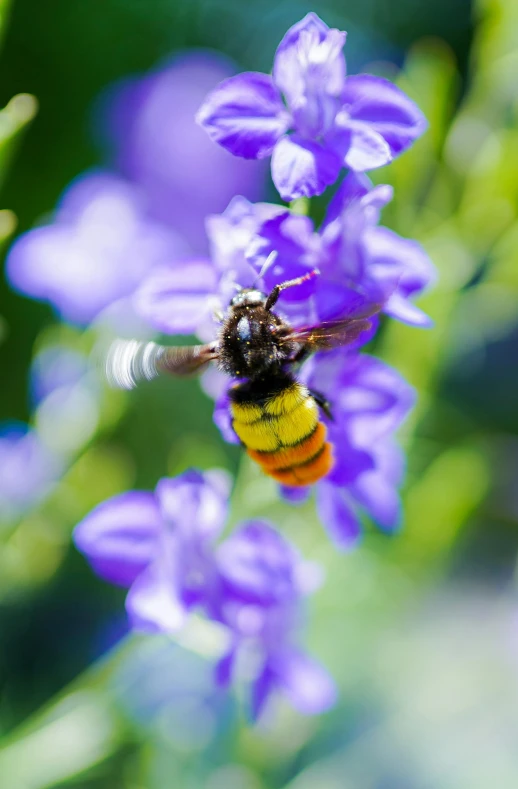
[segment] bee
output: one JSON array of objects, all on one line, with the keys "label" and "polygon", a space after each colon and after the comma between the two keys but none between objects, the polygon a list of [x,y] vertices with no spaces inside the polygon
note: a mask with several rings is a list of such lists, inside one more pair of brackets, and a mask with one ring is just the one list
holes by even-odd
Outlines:
[{"label": "bee", "polygon": [[371,326],[370,319],[383,305],[363,303],[348,317],[301,328],[294,328],[273,310],[282,291],[307,281],[315,272],[303,276],[277,285],[267,295],[254,288],[242,288],[232,299],[215,342],[187,347],[169,347],[147,342],[117,340],[111,346],[106,361],[106,373],[110,383],[123,388],[132,388],[140,380],[153,378],[163,373],[184,376],[200,371],[211,362],[216,363],[221,371],[239,381],[230,387],[229,393],[232,427],[250,457],[257,462],[264,472],[283,485],[301,487],[313,484],[328,474],[333,465],[333,448],[327,437],[327,428],[320,411],[332,420],[330,405],[321,394],[308,388],[296,378],[296,368],[312,353],[350,344]]}]

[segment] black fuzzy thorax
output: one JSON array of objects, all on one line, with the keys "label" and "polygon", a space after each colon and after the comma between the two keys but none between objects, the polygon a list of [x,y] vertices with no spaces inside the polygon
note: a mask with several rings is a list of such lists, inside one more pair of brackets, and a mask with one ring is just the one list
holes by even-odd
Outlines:
[{"label": "black fuzzy thorax", "polygon": [[219,340],[219,366],[228,376],[248,379],[255,388],[259,387],[262,391],[274,382],[283,380],[284,375],[290,377],[283,369],[292,359],[298,348],[297,344],[286,340],[291,330],[290,326],[273,312],[265,310],[264,305],[247,305],[232,307],[221,329]]},{"label": "black fuzzy thorax", "polygon": [[248,403],[263,406],[267,401],[295,383],[297,378],[288,371],[273,371],[269,373],[265,373],[262,377],[240,383],[231,387],[229,391],[229,396],[231,401],[243,404]]}]

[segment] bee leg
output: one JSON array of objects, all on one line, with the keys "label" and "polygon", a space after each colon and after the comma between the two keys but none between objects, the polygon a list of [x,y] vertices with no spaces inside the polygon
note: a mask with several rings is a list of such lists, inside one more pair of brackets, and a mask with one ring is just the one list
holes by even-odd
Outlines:
[{"label": "bee leg", "polygon": [[310,355],[310,351],[304,346],[297,352],[292,359],[292,363],[302,364]]},{"label": "bee leg", "polygon": [[270,293],[265,303],[265,310],[270,311],[276,303],[282,291],[290,287],[299,285],[313,278],[318,272],[316,269],[300,277],[286,281],[275,286]]},{"label": "bee leg", "polygon": [[334,420],[330,404],[323,394],[310,388],[310,393],[313,398],[322,410],[327,417],[332,421]]}]

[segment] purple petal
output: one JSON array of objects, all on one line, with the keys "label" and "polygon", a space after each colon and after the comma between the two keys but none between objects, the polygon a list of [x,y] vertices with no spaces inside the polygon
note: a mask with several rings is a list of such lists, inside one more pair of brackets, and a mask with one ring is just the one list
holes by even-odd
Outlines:
[{"label": "purple petal", "polygon": [[134,303],[137,313],[142,317],[155,329],[170,334],[193,334],[210,310],[210,297],[216,291],[216,273],[212,264],[205,260],[188,260],[167,266],[157,267],[150,273],[134,296]]},{"label": "purple petal", "polygon": [[[247,258],[259,273],[269,257],[273,260],[264,273],[263,279],[265,291],[269,292],[275,285],[308,274],[318,268],[320,260],[320,237],[315,233],[312,221],[307,217],[286,212],[260,223],[247,251]],[[306,282],[295,287],[286,289],[281,296],[282,302],[306,302],[314,292],[318,278],[314,277]]]},{"label": "purple petal", "polygon": [[329,29],[316,14],[310,13],[301,21],[289,29],[279,45],[275,57],[273,73],[275,82],[285,95],[293,113],[298,130],[306,136],[315,138],[324,134],[333,122],[339,105],[338,98],[343,90],[345,79],[345,59],[342,51],[345,43],[346,34],[334,29]]},{"label": "purple petal", "polygon": [[200,383],[203,390],[210,398],[217,401],[225,396],[229,387],[229,378],[214,365],[210,365],[200,376]]},{"label": "purple petal", "polygon": [[351,484],[363,473],[372,469],[374,464],[370,448],[367,444],[364,449],[359,449],[351,443],[349,435],[352,431],[348,425],[341,423],[342,415],[337,407],[335,422],[330,426],[329,437],[334,445],[334,466],[326,479],[339,487],[345,487]]},{"label": "purple petal", "polygon": [[174,530],[178,530],[185,537],[196,537],[202,541],[215,539],[222,529],[227,515],[230,478],[228,474],[222,470],[214,470],[203,474],[193,469],[175,478],[165,478],[159,481],[156,492],[163,518]]},{"label": "purple petal", "polygon": [[351,487],[351,492],[360,505],[366,509],[369,514],[381,528],[392,531],[399,526],[401,518],[401,510],[399,498],[396,488],[386,479],[381,471],[377,470],[367,472],[359,477]]},{"label": "purple petal", "polygon": [[320,664],[301,652],[293,650],[276,660],[275,669],[279,683],[294,707],[301,713],[310,715],[323,713],[335,704],[337,699],[337,691],[335,683],[329,674]]},{"label": "purple petal", "polygon": [[383,166],[390,162],[392,158],[390,148],[379,132],[362,123],[348,120],[342,136],[337,136],[334,143],[339,149],[344,151],[344,163],[353,170],[361,172]]},{"label": "purple petal", "polygon": [[364,173],[351,171],[346,176],[328,206],[323,226],[325,227],[356,205],[361,209],[362,224],[374,225],[378,223],[381,209],[393,198],[393,188],[388,185],[380,185],[373,187],[371,181]]},{"label": "purple petal", "polygon": [[318,143],[293,135],[281,138],[273,150],[272,161],[272,179],[283,200],[290,201],[300,197],[310,197],[321,194],[328,186],[336,181],[341,168],[340,158],[330,149]]},{"label": "purple petal", "polygon": [[361,527],[360,522],[353,508],[348,502],[346,492],[326,481],[321,481],[317,486],[317,509],[320,519],[331,539],[340,550],[349,550],[357,544],[361,533]]},{"label": "purple petal", "polygon": [[[361,317],[371,310],[379,309],[378,304],[349,287],[333,279],[323,276],[318,279],[315,300],[319,317],[321,321],[350,317]],[[365,329],[354,343],[355,348],[369,341],[375,332],[377,324],[376,315],[371,315],[368,319],[372,324],[371,328]]]},{"label": "purple petal", "polygon": [[8,276],[13,286],[32,297],[49,301],[65,319],[79,323],[87,323],[116,301],[130,295],[154,265],[159,265],[185,254],[185,246],[170,230],[147,220],[139,191],[133,186],[114,176],[102,174],[88,174],[76,180],[66,192],[54,223],[45,227],[39,227],[21,236],[12,247],[6,263]]},{"label": "purple petal", "polygon": [[132,491],[115,497],[96,507],[74,530],[74,541],[77,547],[87,558],[95,571],[105,580],[128,587],[153,559],[158,549],[158,538],[162,522],[157,502],[153,493]]},{"label": "purple petal", "polygon": [[229,403],[228,390],[216,401],[213,416],[214,422],[220,431],[224,440],[228,442],[228,443],[239,444],[240,441],[232,426],[232,417],[230,412]]},{"label": "purple petal", "polygon": [[270,155],[276,143],[289,127],[290,118],[284,107],[280,94],[271,77],[265,74],[253,72],[247,72],[225,80],[213,91],[209,94],[196,117],[197,122],[203,126],[211,138],[235,155],[250,159],[263,158]]},{"label": "purple petal", "polygon": [[[300,21],[294,25],[286,32],[277,49],[274,60],[273,75],[275,82],[283,93],[291,100],[297,100],[305,92],[306,84],[306,71],[308,63],[308,57],[312,49],[317,50],[320,43],[325,40],[331,29],[314,12],[310,12]],[[344,75],[344,70],[337,64],[339,72],[337,76]],[[339,91],[343,88],[338,79],[336,85]]]},{"label": "purple petal", "polygon": [[215,668],[215,681],[219,688],[220,687],[225,688],[229,686],[232,680],[237,656],[235,647],[233,648],[219,660]]},{"label": "purple petal", "polygon": [[402,295],[398,293],[394,293],[388,300],[384,308],[384,312],[388,315],[409,325],[424,328],[431,328],[434,324],[433,320],[425,313]]},{"label": "purple petal", "polygon": [[344,106],[350,118],[382,136],[387,143],[393,156],[397,155],[405,149],[427,129],[427,121],[415,103],[402,91],[386,79],[365,74],[347,77],[343,97]]},{"label": "purple petal", "polygon": [[423,312],[406,301],[406,297],[421,291],[435,280],[436,272],[430,259],[419,243],[401,237],[384,227],[371,227],[364,233],[363,244],[367,261],[368,287],[386,289],[395,288],[387,300],[384,311],[412,325],[429,326],[433,323]]},{"label": "purple petal", "polygon": [[220,573],[229,593],[245,602],[266,605],[292,598],[294,592],[294,564],[296,556],[292,547],[273,527],[262,521],[250,521],[242,526],[218,548],[217,560]]},{"label": "purple petal", "polygon": [[252,685],[251,706],[250,714],[252,722],[256,722],[262,714],[270,696],[276,687],[276,678],[274,673],[267,662]]},{"label": "purple petal", "polygon": [[186,613],[185,609],[175,591],[174,580],[171,576],[169,563],[163,555],[147,568],[135,581],[131,587],[126,599],[126,608],[131,625],[135,629],[147,632],[175,632],[184,624]]},{"label": "purple petal", "polygon": [[297,505],[305,503],[308,499],[311,493],[310,487],[301,488],[301,487],[293,488],[295,487],[283,486],[281,485],[279,488],[282,498],[292,504]]},{"label": "purple petal", "polygon": [[385,276],[392,277],[396,275],[398,279],[398,286],[397,290],[406,296],[419,292],[434,282],[436,278],[436,271],[429,257],[421,245],[416,241],[403,238],[386,227],[372,227],[367,230],[364,240],[365,249],[369,259],[368,267],[370,276],[380,280]]},{"label": "purple petal", "polygon": [[[415,402],[415,393],[412,387],[393,369],[379,360],[365,354],[357,355],[355,359],[343,358],[337,352],[334,356],[329,355],[320,362],[316,360],[313,373],[315,382],[321,379],[326,381],[327,391],[332,390],[333,382],[337,395],[331,399],[335,413],[336,426],[330,425],[331,432],[344,426],[348,437],[355,447],[363,448],[368,452],[372,453],[378,439],[393,433],[405,418]],[[345,446],[344,441],[336,440],[340,447]]]}]

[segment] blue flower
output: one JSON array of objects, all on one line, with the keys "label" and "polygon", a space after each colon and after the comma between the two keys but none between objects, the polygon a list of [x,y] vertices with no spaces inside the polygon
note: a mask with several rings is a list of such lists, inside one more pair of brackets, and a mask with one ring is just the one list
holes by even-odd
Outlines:
[{"label": "blue flower", "polygon": [[215,677],[219,685],[226,685],[233,679],[237,661],[252,656],[255,674],[251,684],[253,718],[258,717],[272,691],[282,690],[296,707],[305,713],[316,713],[328,708],[335,700],[334,686],[324,669],[304,654],[297,645],[303,597],[315,589],[316,574],[313,566],[301,560],[294,548],[268,524],[258,521],[245,523],[216,548],[215,543],[223,528],[227,512],[228,479],[223,472],[215,471],[204,473],[190,471],[174,479],[161,479],[154,493],[133,491],[115,497],[100,505],[77,526],[74,533],[75,542],[99,575],[109,581],[129,587],[126,608],[133,628],[150,632],[176,632],[183,626],[190,611],[199,610],[228,631],[229,649],[216,668]]},{"label": "blue flower", "polygon": [[366,171],[387,164],[426,130],[426,120],[415,104],[400,90],[387,80],[369,75],[347,76],[343,49],[346,33],[330,28],[314,13],[310,13],[286,32],[276,52],[272,76],[254,72],[244,73],[223,81],[206,99],[198,113],[197,120],[214,140],[235,155],[251,159],[272,158],[272,178],[283,200],[321,194],[327,186],[335,182],[343,166],[358,171]]}]

